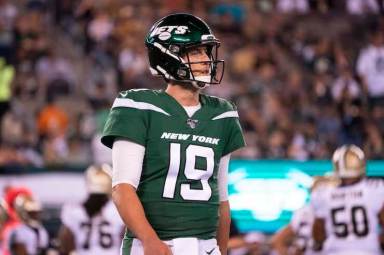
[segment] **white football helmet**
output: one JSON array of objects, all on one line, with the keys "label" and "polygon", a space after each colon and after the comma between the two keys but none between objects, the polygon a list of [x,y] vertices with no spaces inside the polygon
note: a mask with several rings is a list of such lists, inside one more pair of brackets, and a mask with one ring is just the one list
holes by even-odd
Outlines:
[{"label": "white football helmet", "polygon": [[112,168],[107,164],[103,164],[101,165],[92,165],[88,167],[85,173],[86,184],[88,192],[92,194],[111,194],[112,184],[111,176],[112,172]]},{"label": "white football helmet", "polygon": [[333,160],[333,164],[335,175],[340,178],[351,178],[360,177],[365,175],[366,169],[366,162],[364,153],[358,146],[354,145],[345,145],[340,147],[334,152],[332,162]]}]

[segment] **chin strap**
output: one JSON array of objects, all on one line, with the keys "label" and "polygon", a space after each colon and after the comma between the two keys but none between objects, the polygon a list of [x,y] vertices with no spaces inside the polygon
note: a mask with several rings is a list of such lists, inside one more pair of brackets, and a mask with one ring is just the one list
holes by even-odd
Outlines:
[{"label": "chin strap", "polygon": [[211,85],[209,84],[204,82],[198,81],[191,81],[192,86],[193,86],[199,89],[203,89],[208,87]]},{"label": "chin strap", "polygon": [[191,82],[193,86],[199,89],[203,89],[209,86],[210,86],[211,78],[211,76],[207,75],[203,76],[196,76],[194,81]]}]

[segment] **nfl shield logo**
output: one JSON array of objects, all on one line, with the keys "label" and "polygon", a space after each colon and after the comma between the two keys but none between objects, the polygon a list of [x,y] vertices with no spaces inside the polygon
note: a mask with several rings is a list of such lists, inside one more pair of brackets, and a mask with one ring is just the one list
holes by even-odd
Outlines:
[{"label": "nfl shield logo", "polygon": [[187,119],[187,124],[190,128],[194,129],[196,126],[198,122],[198,120],[191,119]]}]

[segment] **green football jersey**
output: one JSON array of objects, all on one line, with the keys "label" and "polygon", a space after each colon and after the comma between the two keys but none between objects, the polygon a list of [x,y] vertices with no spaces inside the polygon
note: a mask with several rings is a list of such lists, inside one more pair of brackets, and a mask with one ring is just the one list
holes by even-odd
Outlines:
[{"label": "green football jersey", "polygon": [[[217,178],[218,167],[221,157],[245,145],[235,106],[226,100],[201,94],[200,98],[201,108],[189,117],[184,109],[174,98],[163,91],[138,89],[121,92],[114,102],[104,129],[102,143],[111,148],[116,137],[122,137],[146,147],[142,172],[137,192],[145,211],[146,216],[151,225],[162,240],[167,240],[179,237],[196,237],[202,239],[215,238],[218,221],[219,196]],[[126,238],[133,237],[131,232],[126,232]]]}]

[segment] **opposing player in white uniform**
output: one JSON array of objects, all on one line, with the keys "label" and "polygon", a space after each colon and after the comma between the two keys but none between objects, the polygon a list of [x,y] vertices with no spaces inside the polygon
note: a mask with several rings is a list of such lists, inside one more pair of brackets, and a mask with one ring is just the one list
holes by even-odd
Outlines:
[{"label": "opposing player in white uniform", "polygon": [[45,255],[47,251],[49,243],[49,238],[48,234],[46,230],[41,223],[40,219],[41,207],[40,203],[31,196],[23,194],[17,196],[13,205],[19,219],[20,219],[20,223],[10,232],[9,247],[11,254],[16,255]]},{"label": "opposing player in white uniform", "polygon": [[97,254],[108,255],[118,255],[121,244],[121,239],[123,234],[124,226],[115,207],[110,199],[111,186],[111,179],[107,172],[107,165],[101,166],[92,166],[87,169],[86,174],[86,179],[89,195],[86,201],[82,204],[76,205],[72,204],[64,205],[61,215],[62,225],[59,234],[60,252],[63,254],[69,254],[74,251],[76,255],[93,255]]},{"label": "opposing player in white uniform", "polygon": [[[312,230],[313,223],[315,218],[313,210],[311,204],[307,204],[293,213],[290,223],[277,232],[271,239],[271,243],[274,253],[278,255],[320,255],[320,252],[314,251],[313,247]],[[328,177],[319,176],[314,178],[314,182],[311,188],[311,193],[316,189],[324,185],[335,185],[336,182],[334,178]]]},{"label": "opposing player in white uniform", "polygon": [[355,145],[346,145],[339,148],[334,152],[333,161],[335,175],[341,179],[339,186],[331,187],[325,186],[316,190],[312,197],[312,204],[315,216],[315,220],[313,230],[313,238],[317,249],[322,249],[326,255],[376,255],[381,254],[379,238],[380,234],[379,230],[384,221],[384,181],[365,178],[366,163],[363,151]]}]

